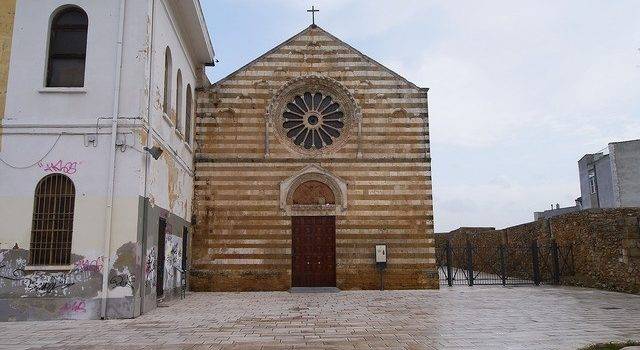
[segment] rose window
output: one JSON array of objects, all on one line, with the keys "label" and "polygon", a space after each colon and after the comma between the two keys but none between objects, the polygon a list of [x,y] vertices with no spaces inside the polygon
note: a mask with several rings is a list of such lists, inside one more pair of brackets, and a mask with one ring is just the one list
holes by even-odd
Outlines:
[{"label": "rose window", "polygon": [[319,92],[314,93],[306,92],[302,96],[296,95],[291,102],[287,103],[282,114],[283,119],[282,126],[286,132],[286,136],[292,140],[296,145],[301,146],[308,150],[312,148],[321,149],[333,144],[334,140],[340,136],[342,129],[345,125],[343,120],[344,114],[339,103],[334,101],[332,97]]}]

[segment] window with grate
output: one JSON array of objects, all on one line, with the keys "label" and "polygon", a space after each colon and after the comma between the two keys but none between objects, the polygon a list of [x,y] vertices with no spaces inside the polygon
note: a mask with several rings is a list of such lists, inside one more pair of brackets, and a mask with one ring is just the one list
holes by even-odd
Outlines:
[{"label": "window with grate", "polygon": [[88,21],[87,14],[81,9],[77,7],[68,7],[58,12],[52,19],[50,33],[47,74],[46,87],[84,87],[84,81],[86,56]]},{"label": "window with grate", "polygon": [[43,178],[38,184],[35,191],[33,217],[31,233],[30,255],[29,265],[66,265],[70,264],[71,247],[75,198],[75,187],[70,178],[62,174],[50,174]]}]

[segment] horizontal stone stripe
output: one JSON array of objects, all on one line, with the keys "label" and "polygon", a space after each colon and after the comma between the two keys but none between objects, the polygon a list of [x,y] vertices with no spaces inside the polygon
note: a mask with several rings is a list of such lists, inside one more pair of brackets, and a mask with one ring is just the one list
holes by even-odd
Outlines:
[{"label": "horizontal stone stripe", "polygon": [[[285,176],[286,177],[290,176],[292,172],[300,169],[300,167],[281,167],[277,166],[275,167],[248,169],[229,168],[219,167],[213,167],[206,170],[199,170],[199,174],[203,177],[207,176],[212,179],[226,176],[230,174],[238,174],[239,171],[243,175],[238,178],[253,177],[257,175],[262,175],[268,178]],[[350,170],[346,167],[341,169],[335,169],[337,173],[347,176],[368,179],[373,179],[383,176],[392,179],[409,176],[418,177],[428,177],[430,172],[425,167],[416,170],[403,168],[392,168],[388,167],[384,170],[373,168],[369,169],[363,168]]]},{"label": "horizontal stone stripe", "polygon": [[[196,196],[201,196],[206,200],[211,200],[230,201],[234,200],[245,201],[259,201],[263,202],[267,201],[278,206],[279,194],[276,193],[268,195],[260,194],[236,194],[232,193],[228,194],[213,193],[209,193],[205,191],[196,191]],[[428,201],[433,200],[431,196],[421,193],[407,193],[409,194],[388,195],[390,194],[374,195],[351,195],[349,200],[355,200],[354,204],[366,202],[370,204],[374,203],[383,204],[375,201],[396,201],[413,200]],[[204,198],[208,196],[211,198]]]},{"label": "horizontal stone stripe", "polygon": [[[380,175],[362,176],[347,174],[343,174],[339,175],[347,182],[352,182],[355,184],[373,181],[400,182],[397,184],[404,184],[404,182],[421,182],[426,180],[430,180],[430,176],[423,174],[413,176],[407,175],[392,175],[384,176]],[[231,176],[227,174],[217,174],[214,170],[207,175],[207,178],[211,181],[228,181],[239,182],[248,181],[250,182],[259,181],[265,184],[272,182],[278,182],[284,180],[284,178],[289,176],[277,175],[272,175],[267,172],[263,175],[243,175]]]},{"label": "horizontal stone stripe", "polygon": [[[364,91],[370,89],[415,89],[415,88],[392,77],[369,77],[349,75],[344,72],[338,72],[326,75],[337,80],[351,91]],[[215,96],[216,90],[221,91],[228,87],[239,86],[245,86],[256,87],[256,85],[262,84],[268,79],[269,83],[267,87],[277,90],[293,77],[282,74],[276,74],[271,76],[258,75],[256,76],[246,76],[227,81],[220,85],[214,85],[210,91],[206,92],[198,92],[197,99],[198,106],[211,104],[211,98]],[[414,91],[420,91],[419,89]]]},{"label": "horizontal stone stripe", "polygon": [[[400,206],[407,209],[411,208],[415,209],[422,208],[423,206],[432,204],[432,200],[424,199],[375,199],[369,198],[364,200],[350,199],[349,210],[358,210],[358,208],[366,208],[370,210],[383,209],[393,209]],[[246,209],[250,208],[256,210],[265,210],[278,205],[277,200],[272,199],[250,198],[228,198],[224,199],[219,197],[214,196],[209,200],[201,200],[202,205],[211,205],[216,208],[223,207],[242,207]]]},{"label": "horizontal stone stripe", "polygon": [[290,260],[291,257],[289,248],[289,253],[285,254],[281,253],[269,253],[247,254],[224,254],[226,253],[218,254],[208,254],[208,259],[223,260],[256,260],[260,259],[261,260],[265,259],[271,261]]},{"label": "horizontal stone stripe", "polygon": [[[201,149],[220,149],[247,148],[258,149],[263,151],[264,147],[264,138],[260,139],[233,139],[229,140],[225,139],[211,140],[207,140],[207,146]],[[368,140],[373,142],[377,145],[376,149],[382,145],[392,146],[397,145],[400,147],[407,148],[424,149],[424,147],[406,147],[409,146],[415,145],[423,140],[424,138],[417,137],[390,139],[385,136],[381,136],[377,137],[362,137],[363,144],[366,144]]]},{"label": "horizontal stone stripe", "polygon": [[[308,74],[310,73],[331,75],[336,76],[345,75],[344,72],[348,72],[348,76],[356,76],[369,77],[378,79],[383,78],[387,78],[397,80],[397,78],[391,74],[381,69],[374,68],[374,66],[367,64],[339,64],[333,65],[311,64],[307,66],[286,66],[286,73],[289,75],[300,73]],[[256,76],[264,77],[265,76],[278,76],[273,74],[274,68],[276,68],[276,74],[278,69],[272,65],[253,65],[237,77],[244,78]]]},{"label": "horizontal stone stripe", "polygon": [[368,159],[360,160],[349,162],[342,161],[332,162],[325,159],[310,159],[307,161],[292,161],[288,159],[281,161],[278,159],[258,159],[254,158],[249,160],[238,159],[229,159],[217,160],[214,162],[199,162],[195,164],[197,170],[206,169],[214,169],[217,171],[240,171],[249,170],[254,168],[261,169],[267,167],[281,171],[297,171],[311,163],[315,163],[325,168],[329,168],[336,171],[352,171],[365,171],[369,169],[379,171],[391,170],[414,171],[430,170],[430,165],[422,159],[416,160],[400,160],[396,162],[387,161],[382,163],[375,159],[372,161]]},{"label": "horizontal stone stripe", "polygon": [[[365,96],[357,101],[359,106],[364,109],[372,109],[376,108],[380,109],[393,108],[395,111],[402,108],[408,108],[415,107],[424,109],[427,103],[427,99],[423,94],[416,97],[407,96],[399,97],[385,97],[376,95],[370,96]],[[255,95],[251,95],[250,100],[246,101],[245,94],[239,93],[237,94],[221,94],[217,96],[220,105],[223,105],[225,109],[229,108],[233,109],[238,108],[247,108],[249,105],[253,109],[265,111],[270,102],[272,96],[265,94],[262,99]],[[201,113],[207,111],[207,107],[203,106],[199,111]]]},{"label": "horizontal stone stripe", "polygon": [[[197,273],[205,273],[228,270],[241,270],[246,273],[249,273],[253,271],[261,273],[266,270],[272,270],[290,272],[291,268],[290,259],[288,263],[280,264],[262,264],[258,263],[250,264],[246,263],[238,264],[210,264],[210,262],[194,263],[191,271]],[[434,269],[435,259],[427,259],[426,261],[415,264],[409,264],[388,265],[386,270],[390,272],[397,270],[405,271],[416,270],[429,270]],[[351,264],[339,264],[337,272],[338,277],[353,273],[343,267],[349,266]],[[369,266],[373,265],[369,262],[368,264],[356,265],[359,266]]]},{"label": "horizontal stone stripe", "polygon": [[292,260],[283,258],[284,259],[252,259],[236,258],[234,259],[217,259],[209,261],[205,264],[201,263],[199,264],[206,265],[216,265],[239,264],[253,264],[257,265],[261,264],[284,265],[289,265]]},{"label": "horizontal stone stripe", "polygon": [[[198,133],[198,138],[202,140],[210,140],[211,136],[221,140],[227,140],[231,141],[238,140],[260,140],[264,141],[264,135],[258,135],[253,131],[243,129],[236,131],[225,129],[226,131],[217,130],[213,127],[201,127]],[[361,135],[364,141],[366,139],[377,140],[383,138],[393,137],[402,140],[422,140],[426,134],[422,130],[418,131],[406,131],[406,130],[398,132],[383,130],[385,131],[379,131],[363,132]],[[256,128],[256,131],[260,131],[264,132],[264,125],[260,128]]]},{"label": "horizontal stone stripe", "polygon": [[[421,149],[409,149],[405,147],[400,147],[388,146],[388,153],[382,153],[372,149],[361,149],[364,155],[368,154],[373,155],[378,159],[401,160],[403,155],[408,159],[414,159],[421,156],[425,156],[430,157],[429,151],[429,147],[425,147]],[[258,147],[244,150],[239,150],[235,153],[229,149],[205,149],[203,154],[212,159],[226,159],[233,155],[247,159],[253,158],[258,159],[264,155],[264,150]],[[272,149],[269,154],[272,158],[280,160],[289,159],[299,159],[299,155],[288,152],[284,149],[276,150]],[[339,153],[331,155],[336,159],[351,159],[355,157],[356,151],[355,146],[352,151],[343,150]]]},{"label": "horizontal stone stripe", "polygon": [[[282,243],[269,241],[260,243],[248,243],[244,240],[223,240],[226,242],[222,242],[215,240],[204,240],[200,243],[206,244],[209,252],[214,252],[223,251],[220,249],[232,249],[231,252],[239,253],[244,252],[255,253],[265,251],[270,249],[291,248],[291,240],[283,241]],[[387,246],[389,250],[404,249],[422,249],[423,252],[435,253],[435,249],[432,241],[411,241],[407,242],[386,242]],[[345,242],[339,241],[341,242],[336,242],[336,249],[354,249],[351,241]],[[366,250],[367,252],[372,253],[370,247],[360,247],[355,249]],[[240,250],[238,249],[250,249],[248,250]]]},{"label": "horizontal stone stripe", "polygon": [[[359,99],[379,99],[394,98],[398,99],[407,98],[419,98],[426,103],[425,93],[413,88],[408,88],[402,89],[385,87],[377,88],[363,88],[358,84],[352,87],[354,91],[354,96]],[[269,101],[273,96],[273,87],[265,88],[258,87],[254,84],[247,84],[242,86],[238,86],[221,88],[216,93],[215,97],[223,99],[248,96],[253,100],[260,100]],[[206,99],[201,102],[206,104],[210,101]],[[403,103],[403,99],[400,103]]]},{"label": "horizontal stone stripe", "polygon": [[262,157],[258,158],[254,157],[248,158],[235,157],[219,158],[211,158],[204,154],[196,151],[196,164],[209,162],[216,163],[231,163],[235,164],[242,163],[254,163],[258,164],[273,163],[293,163],[306,165],[310,163],[317,164],[324,167],[331,165],[346,164],[387,163],[385,164],[393,163],[403,164],[410,163],[418,163],[416,164],[430,163],[431,159],[427,157],[421,156],[412,158],[408,157],[396,158],[389,158],[375,157],[371,155],[357,159],[349,158],[348,159],[337,157],[334,154],[321,157],[311,158],[304,157],[299,155],[295,158],[290,157],[286,158],[266,158]]},{"label": "horizontal stone stripe", "polygon": [[[250,103],[235,100],[232,102],[230,101],[224,104],[224,108],[220,109],[200,107],[198,111],[199,118],[217,118],[219,123],[224,123],[228,121],[241,116],[246,117],[255,117],[256,120],[262,116],[264,118],[269,101],[265,101]],[[416,117],[422,114],[427,113],[426,102],[424,101],[407,102],[400,104],[389,101],[367,102],[358,103],[364,117],[370,116],[385,117],[390,117],[400,109],[403,109],[411,115],[416,115],[412,118],[407,117],[406,119],[413,119],[416,123],[423,119]],[[235,115],[226,117],[220,116],[219,113],[223,112],[228,108],[232,109]],[[367,122],[367,119],[363,119],[363,124]],[[393,118],[399,118],[394,115]]]},{"label": "horizontal stone stripe", "polygon": [[238,263],[237,261],[233,263],[214,263],[210,261],[194,262],[191,272],[201,272],[200,269],[205,273],[211,271],[211,272],[229,270],[259,271],[272,270],[290,270],[290,259],[288,262],[275,264],[271,263],[250,262]]},{"label": "horizontal stone stripe", "polygon": [[[209,170],[213,170],[219,172],[241,172],[255,170],[253,169],[264,170],[266,166],[268,169],[284,173],[297,171],[309,164],[305,162],[284,162],[280,163],[265,160],[253,162],[240,161],[208,162],[200,162],[196,163],[196,170],[200,171]],[[417,171],[421,172],[430,170],[430,165],[423,162],[385,163],[381,163],[365,161],[349,163],[332,163],[320,162],[320,165],[338,172],[350,171],[357,172],[378,171]]]},{"label": "horizontal stone stripe", "polygon": [[[270,262],[281,261],[291,261],[291,256],[290,252],[287,254],[279,254],[275,253],[271,254],[209,254],[208,258],[217,261],[235,261],[239,260],[248,261],[266,260]],[[375,262],[371,249],[367,252],[359,253],[346,253],[336,252],[336,263],[353,264],[370,264]],[[388,257],[388,263],[413,263],[426,262],[427,260],[435,258],[435,254],[427,253],[404,253],[394,252],[393,255]]]},{"label": "horizontal stone stripe", "polygon": [[[337,80],[341,83],[345,85],[361,84],[362,81],[369,81],[373,86],[382,87],[391,86],[396,87],[409,88],[412,87],[393,76],[383,76],[368,74],[364,71],[351,72],[340,71],[336,72],[332,71],[325,71],[321,72],[314,70],[310,70],[305,74],[317,74],[319,73]],[[292,78],[292,75],[284,74],[273,74],[269,75],[267,71],[252,71],[234,79],[243,84],[252,84],[267,79],[273,84],[277,86],[281,86]],[[231,84],[228,81],[223,84],[214,86],[214,88],[223,88]]]},{"label": "horizontal stone stripe", "polygon": [[[237,112],[232,117],[224,115],[225,111],[219,111],[214,109],[210,111],[202,111],[199,115],[195,124],[197,132],[206,131],[204,129],[226,131],[222,129],[232,129],[227,131],[246,131],[246,127],[260,128],[264,131],[266,110],[249,109],[247,113],[242,113],[237,109],[233,109]],[[363,115],[361,123],[364,126],[374,126],[405,127],[405,131],[420,131],[425,132],[424,127],[428,125],[424,118],[415,115],[409,115],[406,117],[397,117],[395,113],[399,110],[393,107],[389,108],[372,109],[375,111]],[[274,128],[270,127],[270,132],[273,132]]]},{"label": "horizontal stone stripe", "polygon": [[[211,97],[215,95],[216,91],[222,91],[235,88],[252,90],[253,89],[260,91],[260,83],[268,83],[262,85],[266,89],[278,90],[286,81],[281,74],[280,76],[269,77],[268,82],[262,77],[255,79],[248,77],[241,77],[226,81],[222,84],[216,85],[212,90],[204,91],[199,91],[196,96],[196,100],[198,104],[206,104],[210,103]],[[358,77],[340,76],[340,82],[351,91],[367,92],[383,92],[390,91],[407,92],[418,91],[424,93],[419,89],[417,89],[404,83],[398,84],[398,80],[391,79],[375,80],[368,80]]]},{"label": "horizontal stone stripe", "polygon": [[[408,158],[415,158],[428,153],[429,149],[429,145],[423,143],[419,144],[416,143],[412,144],[397,144],[375,145],[363,144],[360,148],[361,152],[368,155],[373,155],[378,158],[402,159],[403,157]],[[228,156],[236,155],[240,157],[243,154],[252,154],[264,156],[264,148],[263,144],[256,143],[252,145],[248,145],[228,143],[229,144],[208,144],[200,147],[199,154],[208,154],[212,156]],[[299,157],[299,155],[292,153],[289,149],[279,145],[271,145],[269,152],[271,157],[292,158]],[[342,158],[347,157],[354,158],[358,148],[357,143],[349,143],[333,156],[337,158]],[[402,150],[407,153],[396,153],[397,150]]]}]

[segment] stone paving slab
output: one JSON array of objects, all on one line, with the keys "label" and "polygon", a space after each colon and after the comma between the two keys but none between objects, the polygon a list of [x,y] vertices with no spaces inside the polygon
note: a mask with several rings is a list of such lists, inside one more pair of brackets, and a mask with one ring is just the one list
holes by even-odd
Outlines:
[{"label": "stone paving slab", "polygon": [[0,324],[0,349],[190,349],[261,349],[525,349],[574,349],[596,342],[640,340],[640,296],[587,289],[563,287],[473,287],[460,286],[436,291],[354,291],[335,293],[292,294],[284,292],[254,293],[192,293],[184,300],[132,320],[16,322]]}]

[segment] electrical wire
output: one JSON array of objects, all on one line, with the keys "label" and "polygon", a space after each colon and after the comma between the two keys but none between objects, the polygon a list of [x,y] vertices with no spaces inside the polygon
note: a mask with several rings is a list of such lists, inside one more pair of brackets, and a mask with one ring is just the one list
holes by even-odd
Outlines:
[{"label": "electrical wire", "polygon": [[53,144],[47,152],[40,159],[33,163],[29,165],[22,166],[14,165],[6,161],[0,157],[0,162],[4,163],[6,165],[14,169],[25,169],[30,168],[36,165],[46,158],[53,150],[63,134],[64,133],[60,133]]}]

